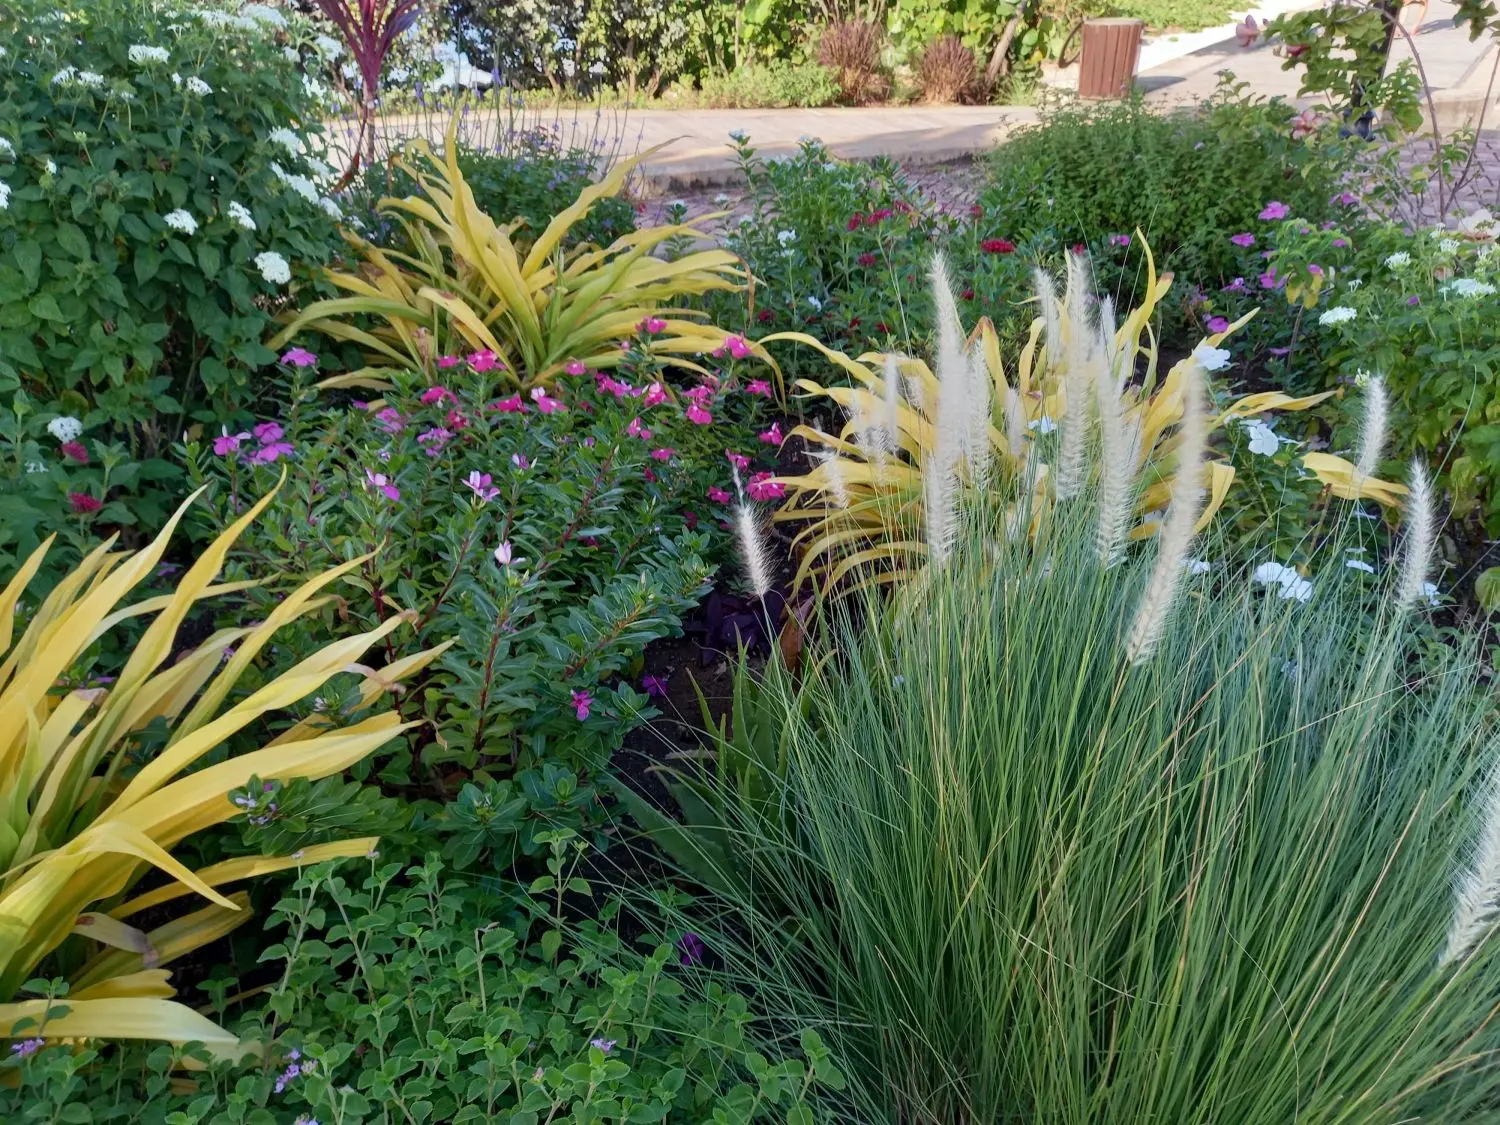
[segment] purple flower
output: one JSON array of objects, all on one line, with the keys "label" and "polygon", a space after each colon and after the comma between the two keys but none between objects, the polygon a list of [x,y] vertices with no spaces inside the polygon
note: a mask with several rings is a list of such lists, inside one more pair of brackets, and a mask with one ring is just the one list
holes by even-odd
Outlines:
[{"label": "purple flower", "polygon": [[598,1049],[602,1052],[606,1054],[610,1053],[616,1044],[616,1040],[610,1040],[600,1037],[592,1040],[590,1045]]},{"label": "purple flower", "polygon": [[1420,304],[1420,298],[1416,295],[1412,295],[1407,300],[1407,304],[1410,306],[1415,306]]},{"label": "purple flower", "polygon": [[280,361],[282,364],[302,368],[316,366],[318,360],[315,354],[305,349],[298,347],[294,347],[283,354]]},{"label": "purple flower", "polygon": [[649,697],[665,698],[668,693],[668,678],[648,674],[643,677],[642,684],[643,689]]},{"label": "purple flower", "polygon": [[367,469],[366,471],[367,485],[379,491],[388,499],[392,501],[398,501],[400,497],[399,489],[384,474],[376,473]]},{"label": "purple flower", "polygon": [[517,453],[511,455],[511,463],[518,469],[523,471],[530,468],[530,464],[529,459],[523,454]]},{"label": "purple flower", "polygon": [[226,426],[220,436],[213,438],[213,452],[220,457],[227,456],[236,451],[242,442],[248,440],[252,435],[248,432],[243,431],[233,434],[228,433]]},{"label": "purple flower", "polygon": [[1347,240],[1340,238],[1335,238],[1332,243],[1335,248],[1344,248],[1348,246]]},{"label": "purple flower", "polygon": [[1235,245],[1248,248],[1254,246],[1256,241],[1254,234],[1243,232],[1230,236],[1229,240]]},{"label": "purple flower", "polygon": [[1219,316],[1214,316],[1207,319],[1206,325],[1209,331],[1216,334],[1224,332],[1228,330],[1230,323],[1225,317]]},{"label": "purple flower", "polygon": [[278,441],[284,436],[283,426],[275,422],[264,422],[253,427],[253,433],[256,441],[264,445]]},{"label": "purple flower", "polygon": [[1289,212],[1288,206],[1279,201],[1270,201],[1257,216],[1264,221],[1274,221],[1284,219]]},{"label": "purple flower", "polygon": [[493,486],[491,474],[479,472],[476,470],[471,472],[464,482],[471,489],[481,502],[486,503],[496,497],[499,493],[499,489]]},{"label": "purple flower", "polygon": [[290,443],[283,441],[273,441],[248,455],[246,459],[250,464],[269,464],[273,463],[283,456],[289,456],[295,452],[295,447]]},{"label": "purple flower", "polygon": [[683,934],[678,943],[680,951],[680,963],[686,966],[695,965],[702,962],[706,953],[706,945],[701,937],[692,931]]},{"label": "purple flower", "polygon": [[379,411],[376,415],[377,424],[388,433],[397,433],[403,428],[404,424],[401,414],[395,408],[387,407]]},{"label": "purple flower", "polygon": [[1331,202],[1336,205],[1347,206],[1352,206],[1359,202],[1358,197],[1349,191],[1343,191],[1332,198]]},{"label": "purple flower", "polygon": [[1129,247],[1131,240],[1131,235],[1120,233],[1118,234],[1112,234],[1108,236],[1108,243],[1113,246],[1122,247]]},{"label": "purple flower", "polygon": [[1247,286],[1244,277],[1236,277],[1230,284],[1223,287],[1221,291],[1228,293],[1243,293],[1247,292]]},{"label": "purple flower", "polygon": [[437,457],[449,440],[454,436],[453,432],[443,427],[434,427],[420,434],[417,439],[430,457]]},{"label": "purple flower", "polygon": [[1278,278],[1274,269],[1261,273],[1258,277],[1258,282],[1263,289],[1274,289],[1279,287],[1283,283],[1283,279]]},{"label": "purple flower", "polygon": [[1313,263],[1308,265],[1308,271],[1311,275],[1319,277],[1323,276],[1324,272],[1321,266],[1315,263]]},{"label": "purple flower", "polygon": [[1275,347],[1268,349],[1270,356],[1282,357],[1288,355],[1290,352],[1290,348],[1286,347]]},{"label": "purple flower", "polygon": [[580,722],[588,719],[590,715],[590,708],[594,699],[589,691],[572,691],[571,696],[571,705],[575,710],[576,717]]},{"label": "purple flower", "polygon": [[12,1045],[11,1053],[21,1058],[25,1058],[36,1053],[46,1044],[42,1038],[28,1038]]}]

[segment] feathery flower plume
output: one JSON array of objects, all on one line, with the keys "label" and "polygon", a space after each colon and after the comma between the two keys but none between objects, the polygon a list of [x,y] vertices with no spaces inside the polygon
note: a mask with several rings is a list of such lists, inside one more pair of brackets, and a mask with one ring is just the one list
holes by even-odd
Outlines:
[{"label": "feathery flower plume", "polygon": [[936,432],[934,447],[923,460],[924,522],[930,563],[941,568],[948,561],[957,530],[957,470],[967,443],[967,400],[970,383],[960,324],[944,257],[939,253],[934,255],[931,270],[931,282],[939,332],[937,356],[939,395],[934,423]]},{"label": "feathery flower plume", "polygon": [[1354,474],[1356,488],[1373,475],[1377,467],[1384,441],[1388,414],[1388,403],[1386,391],[1382,378],[1377,375],[1371,375],[1365,385],[1365,410]]},{"label": "feathery flower plume", "polygon": [[1098,548],[1102,562],[1107,566],[1117,562],[1121,555],[1131,510],[1134,458],[1121,399],[1122,382],[1119,361],[1114,344],[1115,325],[1112,302],[1106,298],[1100,301],[1098,332],[1093,371],[1101,439],[1101,484],[1099,501]]},{"label": "feathery flower plume", "polygon": [[966,371],[968,382],[965,406],[967,421],[965,440],[968,469],[971,483],[978,489],[984,489],[988,482],[993,450],[990,440],[992,383],[981,340],[976,339],[969,351]]},{"label": "feathery flower plume", "polygon": [[1184,408],[1178,450],[1178,470],[1170,506],[1158,536],[1159,546],[1155,566],[1135,618],[1126,649],[1127,661],[1138,666],[1149,658],[1161,635],[1179,583],[1203,503],[1203,483],[1207,433],[1204,376],[1201,366],[1195,363],[1187,368],[1184,384]]},{"label": "feathery flower plume", "polygon": [[1419,461],[1413,460],[1410,469],[1408,518],[1408,528],[1398,586],[1397,607],[1400,612],[1409,609],[1425,596],[1425,586],[1435,539],[1433,504],[1431,486],[1425,468]]},{"label": "feathery flower plume", "polygon": [[831,449],[824,448],[814,451],[811,455],[822,467],[826,491],[831,497],[838,508],[845,509],[849,507],[850,500],[845,481],[842,462],[837,453]]},{"label": "feathery flower plume", "polygon": [[[1090,416],[1088,367],[1095,345],[1089,325],[1087,265],[1082,255],[1070,254],[1067,258],[1067,278],[1063,309],[1057,317],[1057,340],[1048,342],[1049,361],[1063,363],[1063,381],[1066,403],[1058,461],[1055,494],[1059,501],[1073,498],[1081,492],[1083,485],[1087,431]],[[1046,321],[1049,330],[1055,327],[1051,318]]]},{"label": "feathery flower plume", "polygon": [[747,578],[756,597],[764,599],[772,588],[771,576],[772,568],[770,556],[762,534],[760,524],[746,500],[737,466],[731,466],[738,501],[735,511],[735,527]]},{"label": "feathery flower plume", "polygon": [[1485,784],[1483,795],[1484,819],[1468,866],[1455,882],[1455,902],[1444,946],[1438,963],[1444,966],[1468,956],[1493,923],[1500,905],[1500,766],[1497,766]]},{"label": "feathery flower plume", "polygon": [[902,401],[901,378],[898,359],[894,354],[887,354],[884,361],[884,416],[882,420],[888,446],[893,456],[899,448],[899,410]]},{"label": "feathery flower plume", "polygon": [[1020,392],[1016,387],[1007,387],[1004,406],[1007,444],[1010,455],[1013,459],[1021,459],[1025,449],[1026,422],[1024,409]]}]

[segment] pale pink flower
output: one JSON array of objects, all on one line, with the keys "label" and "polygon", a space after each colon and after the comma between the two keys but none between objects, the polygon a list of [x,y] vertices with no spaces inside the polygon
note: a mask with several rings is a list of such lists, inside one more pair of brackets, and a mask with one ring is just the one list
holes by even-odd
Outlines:
[{"label": "pale pink flower", "polygon": [[386,431],[393,434],[401,431],[404,427],[404,422],[399,411],[391,407],[385,407],[376,414],[377,424]]},{"label": "pale pink flower", "polygon": [[1257,41],[1261,33],[1261,29],[1252,15],[1247,15],[1245,21],[1235,27],[1235,36],[1241,49],[1247,49]]},{"label": "pale pink flower", "polygon": [[366,469],[367,485],[379,491],[392,501],[399,501],[400,493],[397,487],[383,474]]},{"label": "pale pink flower", "polygon": [[643,401],[644,406],[651,407],[666,401],[667,395],[662,384],[658,382],[652,382],[646,390]]},{"label": "pale pink flower", "polygon": [[511,463],[518,469],[523,471],[527,470],[532,466],[528,459],[524,454],[517,453],[511,455]]},{"label": "pale pink flower", "polygon": [[498,564],[505,566],[509,566],[513,560],[513,551],[512,544],[508,541],[502,541],[493,553],[495,559]]},{"label": "pale pink flower", "polygon": [[640,418],[636,417],[631,420],[627,427],[626,431],[628,435],[645,441],[649,441],[652,435],[652,431],[648,428],[642,426]]},{"label": "pale pink flower", "polygon": [[496,497],[499,493],[499,489],[493,486],[491,474],[475,471],[471,472],[464,482],[482,502],[486,503]]},{"label": "pale pink flower", "polygon": [[437,457],[450,439],[454,436],[453,432],[443,427],[434,427],[420,434],[417,439],[430,457]]},{"label": "pale pink flower", "polygon": [[280,361],[282,364],[302,368],[315,366],[318,361],[315,354],[303,348],[295,347],[283,354]]},{"label": "pale pink flower", "polygon": [[529,395],[536,404],[539,411],[543,414],[550,414],[565,411],[566,408],[561,401],[548,395],[543,387],[534,387]]}]

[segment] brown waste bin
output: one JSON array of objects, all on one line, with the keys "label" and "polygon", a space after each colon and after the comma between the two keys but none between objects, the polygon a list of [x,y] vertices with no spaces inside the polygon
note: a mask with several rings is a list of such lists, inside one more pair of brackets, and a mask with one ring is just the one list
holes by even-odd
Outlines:
[{"label": "brown waste bin", "polygon": [[1118,98],[1129,93],[1137,62],[1144,24],[1140,19],[1117,18],[1087,20],[1083,25],[1079,85],[1078,92],[1081,97],[1096,98]]}]

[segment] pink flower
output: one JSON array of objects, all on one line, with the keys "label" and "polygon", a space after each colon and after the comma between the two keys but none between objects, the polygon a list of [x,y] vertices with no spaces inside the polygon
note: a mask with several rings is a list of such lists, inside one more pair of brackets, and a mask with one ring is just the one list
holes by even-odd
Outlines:
[{"label": "pink flower", "polygon": [[770,471],[753,474],[747,486],[747,491],[751,499],[759,501],[781,498],[785,495],[785,485],[773,480],[773,475]]},{"label": "pink flower", "polygon": [[246,459],[249,464],[269,464],[273,463],[283,456],[290,456],[295,450],[293,445],[284,441],[274,441],[266,444],[249,455]]},{"label": "pink flower", "polygon": [[1278,278],[1274,269],[1258,274],[1258,281],[1261,287],[1265,289],[1274,289],[1279,287],[1283,280]]},{"label": "pink flower", "polygon": [[666,462],[672,459],[676,455],[676,450],[671,447],[663,447],[651,451],[650,455],[654,460]]},{"label": "pink flower", "polygon": [[639,417],[632,419],[628,426],[626,431],[628,435],[645,441],[649,441],[652,434],[651,430],[642,426]]},{"label": "pink flower", "polygon": [[1288,207],[1279,201],[1272,201],[1265,206],[1258,216],[1262,221],[1275,221],[1285,218],[1289,211]]},{"label": "pink flower", "polygon": [[89,455],[86,447],[81,443],[75,440],[62,443],[59,448],[61,453],[70,460],[82,464],[87,464],[89,460]]},{"label": "pink flower", "polygon": [[726,449],[725,454],[726,458],[736,469],[743,470],[747,469],[751,459],[746,455],[734,452]]},{"label": "pink flower", "polygon": [[1253,45],[1260,36],[1261,30],[1253,16],[1247,15],[1243,23],[1235,27],[1235,36],[1241,49],[1246,49]]},{"label": "pink flower", "polygon": [[586,691],[572,691],[571,696],[571,704],[579,721],[586,721],[590,715],[590,708],[594,700],[590,692]]},{"label": "pink flower", "polygon": [[564,370],[568,375],[579,376],[586,374],[587,370],[586,366],[582,361],[572,360],[565,365]]},{"label": "pink flower", "polygon": [[664,319],[657,317],[647,317],[638,324],[637,331],[649,335],[656,335],[666,331],[667,324]]},{"label": "pink flower", "polygon": [[703,408],[694,401],[686,407],[685,415],[688,421],[697,425],[710,425],[713,420],[711,413]]},{"label": "pink flower", "polygon": [[1236,277],[1232,282],[1222,288],[1221,292],[1243,293],[1247,291],[1247,286],[1243,277]]},{"label": "pink flower", "polygon": [[1321,266],[1315,263],[1308,264],[1308,271],[1311,275],[1321,277],[1324,272]]},{"label": "pink flower", "polygon": [[513,560],[513,551],[512,544],[508,541],[502,541],[493,553],[495,559],[498,564],[505,566],[509,566]]},{"label": "pink flower", "polygon": [[642,688],[649,697],[666,698],[668,693],[668,678],[647,674],[642,678]]},{"label": "pink flower", "polygon": [[667,395],[662,384],[658,382],[652,382],[644,393],[643,403],[644,407],[651,407],[666,401]]},{"label": "pink flower", "polygon": [[643,479],[649,483],[655,483],[656,479],[655,473],[648,467],[647,467],[642,470]]},{"label": "pink flower", "polygon": [[1248,248],[1254,245],[1256,240],[1254,235],[1247,232],[1243,232],[1230,237],[1229,241],[1235,245]]},{"label": "pink flower", "polygon": [[392,501],[398,501],[400,497],[399,489],[383,474],[366,469],[367,485],[382,493],[386,498]]},{"label": "pink flower", "polygon": [[457,396],[445,387],[439,386],[433,386],[426,389],[420,396],[420,400],[424,405],[440,404],[446,400],[457,401]]},{"label": "pink flower", "polygon": [[1225,317],[1219,316],[1214,316],[1207,319],[1206,326],[1210,332],[1215,334],[1224,332],[1228,330],[1230,323]]},{"label": "pink flower", "polygon": [[526,407],[518,393],[491,404],[490,409],[496,411],[506,413],[525,413]]},{"label": "pink flower", "polygon": [[468,355],[468,363],[475,372],[486,372],[506,366],[497,357],[493,350],[484,349]]},{"label": "pink flower", "polygon": [[424,448],[430,457],[437,457],[449,440],[454,436],[453,432],[441,427],[435,427],[420,434],[417,440]]},{"label": "pink flower", "polygon": [[550,414],[567,410],[560,400],[549,396],[543,387],[534,387],[530,394],[531,399],[536,403],[539,411],[543,414]]},{"label": "pink flower", "polygon": [[706,404],[713,397],[714,388],[706,383],[701,383],[683,392],[684,397],[700,405]]},{"label": "pink flower", "polygon": [[391,407],[385,407],[376,414],[377,424],[388,433],[399,433],[404,427],[404,422],[399,411]]},{"label": "pink flower", "polygon": [[511,463],[518,469],[523,471],[527,470],[532,466],[528,459],[524,454],[517,453],[511,455]]},{"label": "pink flower", "polygon": [[630,384],[619,381],[605,375],[600,374],[597,379],[597,387],[601,392],[613,394],[616,398],[621,400],[631,397],[636,397],[638,393]]},{"label": "pink flower", "polygon": [[1336,205],[1345,206],[1353,206],[1359,202],[1359,197],[1348,191],[1343,191],[1332,198],[1331,202]]},{"label": "pink flower", "polygon": [[747,384],[745,389],[747,394],[765,397],[770,397],[772,392],[768,382],[764,380],[752,380]]},{"label": "pink flower", "polygon": [[89,494],[76,492],[69,492],[68,498],[72,512],[76,514],[88,514],[98,511],[102,506],[102,501]]},{"label": "pink flower", "polygon": [[283,427],[279,424],[274,422],[265,422],[254,426],[253,431],[256,441],[265,444],[271,443],[280,440],[284,435]]},{"label": "pink flower", "polygon": [[305,349],[298,347],[294,347],[283,354],[280,361],[282,364],[302,368],[315,366],[318,361],[316,355]]},{"label": "pink flower", "polygon": [[1301,139],[1315,132],[1320,123],[1320,114],[1316,108],[1311,107],[1304,110],[1293,119],[1291,135],[1294,139]]},{"label": "pink flower", "polygon": [[729,503],[732,499],[731,494],[727,491],[716,486],[712,486],[707,490],[707,494],[708,499],[716,503],[723,504]]},{"label": "pink flower", "polygon": [[216,455],[223,457],[235,452],[243,441],[250,439],[251,433],[243,431],[231,435],[224,426],[221,435],[213,439],[213,450]]},{"label": "pink flower", "polygon": [[491,474],[476,471],[471,472],[464,482],[474,493],[482,503],[486,503],[496,497],[499,493],[499,489],[493,486]]},{"label": "pink flower", "polygon": [[1108,238],[1108,243],[1113,246],[1120,247],[1128,247],[1131,242],[1131,237],[1129,234],[1120,233],[1116,234],[1111,234]]},{"label": "pink flower", "polygon": [[1014,242],[1001,238],[984,239],[980,244],[980,249],[987,253],[1002,254],[1009,254],[1014,252],[1016,248]]},{"label": "pink flower", "polygon": [[461,356],[449,354],[439,357],[437,364],[438,368],[443,369],[450,369],[457,366],[463,362]]},{"label": "pink flower", "polygon": [[742,359],[752,355],[752,348],[742,336],[736,335],[730,335],[725,341],[724,345],[730,356],[736,359]]},{"label": "pink flower", "polygon": [[759,438],[760,442],[779,446],[783,443],[785,439],[778,422],[774,422],[770,429],[759,434]]},{"label": "pink flower", "polygon": [[469,424],[469,418],[459,410],[453,409],[448,412],[445,420],[448,427],[456,431],[466,428]]}]

